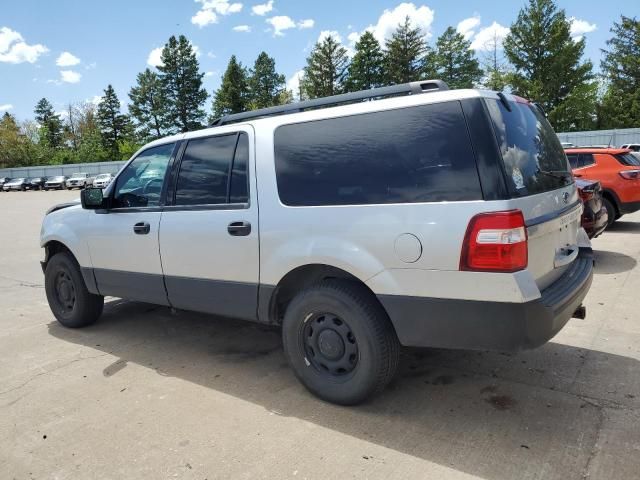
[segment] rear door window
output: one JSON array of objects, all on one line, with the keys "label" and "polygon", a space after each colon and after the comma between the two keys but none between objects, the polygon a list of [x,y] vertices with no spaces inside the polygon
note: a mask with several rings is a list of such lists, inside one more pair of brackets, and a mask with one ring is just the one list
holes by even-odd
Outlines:
[{"label": "rear door window", "polygon": [[630,153],[625,153],[623,154],[614,155],[620,164],[627,166],[640,166],[640,157],[638,154]]},{"label": "rear door window", "polygon": [[513,197],[519,197],[532,195],[558,189],[573,182],[566,156],[559,140],[546,119],[536,107],[528,103],[510,102],[511,112],[499,100],[487,99],[486,102],[493,122],[496,135],[501,152],[508,186]]},{"label": "rear door window", "polygon": [[483,198],[474,155],[460,103],[456,101],[286,125],[279,127],[275,133],[275,166],[280,199],[285,205],[298,206],[384,204],[474,200]]},{"label": "rear door window", "polygon": [[175,199],[175,205],[215,205],[231,203],[243,203],[248,201],[248,190],[247,173],[249,156],[248,143],[248,137],[246,133],[234,133],[230,134],[189,140],[181,162],[177,180]]}]

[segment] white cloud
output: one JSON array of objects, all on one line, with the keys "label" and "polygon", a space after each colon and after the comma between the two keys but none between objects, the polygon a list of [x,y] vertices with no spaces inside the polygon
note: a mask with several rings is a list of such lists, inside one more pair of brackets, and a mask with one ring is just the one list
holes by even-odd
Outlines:
[{"label": "white cloud", "polygon": [[163,47],[157,47],[159,48],[154,48],[149,54],[148,56],[147,63],[149,66],[156,67],[163,65],[161,58]]},{"label": "white cloud", "polygon": [[283,36],[285,30],[291,29],[296,27],[295,23],[290,17],[286,16],[275,16],[266,20],[273,28],[274,32],[274,36]]},{"label": "white cloud", "polygon": [[243,7],[243,3],[232,3],[227,0],[194,0],[202,5],[200,9],[191,19],[191,22],[201,28],[207,25],[219,22],[218,21],[218,15],[222,15],[224,16],[240,12]]},{"label": "white cloud", "polygon": [[471,44],[471,48],[476,51],[489,51],[493,50],[495,45],[498,49],[502,49],[502,44],[504,40],[509,33],[510,29],[501,25],[494,21],[490,26],[482,29],[474,36]]},{"label": "white cloud", "polygon": [[101,102],[102,98],[100,95],[96,95],[86,100],[89,104],[90,103],[94,105],[98,105]]},{"label": "white cloud", "polygon": [[276,16],[266,19],[266,22],[270,24],[273,28],[274,36],[284,36],[284,31],[295,28],[301,29],[309,29],[314,27],[315,23],[314,19],[305,19],[295,22],[291,17],[287,16]]},{"label": "white cloud", "polygon": [[0,30],[0,62],[12,63],[16,64],[26,62],[31,63],[35,63],[39,57],[49,51],[46,46],[39,44],[30,45],[25,42],[21,34],[7,27],[2,27]]},{"label": "white cloud", "polygon": [[211,51],[207,52],[207,57],[213,59],[217,58],[217,57],[215,53]]},{"label": "white cloud", "polygon": [[573,39],[577,41],[581,39],[584,34],[592,32],[597,29],[597,25],[594,23],[592,24],[585,20],[578,19],[574,17],[569,17],[570,27],[570,34]]},{"label": "white cloud", "polygon": [[79,73],[72,70],[61,70],[60,73],[62,82],[71,83],[78,83],[81,79],[82,75]]},{"label": "white cloud", "polygon": [[359,40],[362,34],[358,32],[352,32],[348,34],[347,38],[349,42],[349,45],[353,47]]},{"label": "white cloud", "polygon": [[406,17],[408,16],[413,28],[419,27],[425,34],[427,38],[431,36],[431,27],[434,17],[434,11],[425,5],[417,7],[412,3],[401,3],[392,10],[386,9],[379,18],[377,24],[368,28],[380,43],[384,44],[385,40],[391,37],[392,33],[397,29],[398,25],[404,23]]},{"label": "white cloud", "polygon": [[210,24],[217,23],[218,19],[216,13],[212,10],[199,10],[191,19],[192,23],[202,28],[203,27]]},{"label": "white cloud", "polygon": [[205,77],[210,77],[214,75],[214,72],[212,71],[208,71],[205,73]]},{"label": "white cloud", "polygon": [[95,62],[93,62],[85,66],[86,71],[87,70],[91,70],[96,68],[97,67],[97,63]]},{"label": "white cloud", "polygon": [[59,55],[56,61],[56,65],[60,67],[68,67],[77,65],[82,62],[80,59],[69,52],[65,51]]},{"label": "white cloud", "polygon": [[14,108],[12,104],[0,104],[0,111],[5,111],[5,112],[13,109]]},{"label": "white cloud", "polygon": [[239,25],[234,27],[233,26],[233,31],[238,32],[251,32],[251,27],[248,25]]},{"label": "white cloud", "polygon": [[320,43],[324,40],[329,37],[333,37],[333,38],[336,42],[340,43],[342,42],[342,38],[338,32],[334,30],[333,31],[327,30],[325,30],[320,32],[317,42]]},{"label": "white cloud", "polygon": [[299,91],[300,81],[304,76],[304,70],[299,70],[290,77],[287,82],[286,88],[291,91],[295,99],[299,100]]},{"label": "white cloud", "polygon": [[458,23],[457,28],[457,32],[463,35],[466,41],[470,39],[476,34],[475,29],[481,24],[481,18],[477,15],[465,19]]},{"label": "white cloud", "polygon": [[316,22],[312,19],[307,19],[299,21],[297,25],[299,29],[309,29],[314,27],[315,23]]},{"label": "white cloud", "polygon": [[274,2],[273,0],[269,0],[267,3],[254,5],[252,8],[252,13],[259,16],[263,16],[272,11]]}]

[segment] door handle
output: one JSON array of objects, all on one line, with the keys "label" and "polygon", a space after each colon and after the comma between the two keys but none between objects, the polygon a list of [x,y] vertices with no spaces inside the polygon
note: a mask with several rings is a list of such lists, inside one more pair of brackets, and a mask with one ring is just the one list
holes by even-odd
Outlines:
[{"label": "door handle", "polygon": [[228,225],[227,229],[229,234],[233,236],[248,236],[251,232],[251,223],[244,221],[240,221],[236,222],[233,222]]},{"label": "door handle", "polygon": [[148,234],[150,231],[150,224],[146,222],[139,222],[134,225],[133,230],[135,234],[144,235]]},{"label": "door handle", "polygon": [[575,174],[574,172],[573,176],[579,178],[583,176],[582,174]]}]

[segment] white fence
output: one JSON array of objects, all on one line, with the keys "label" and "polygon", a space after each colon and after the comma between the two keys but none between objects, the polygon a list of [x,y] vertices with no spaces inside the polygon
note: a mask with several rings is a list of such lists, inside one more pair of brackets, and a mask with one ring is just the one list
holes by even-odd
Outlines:
[{"label": "white fence", "polygon": [[618,147],[624,144],[633,143],[640,143],[640,128],[631,128],[627,129],[620,129],[576,132],[562,133],[556,133],[562,142],[569,142],[577,146],[610,145],[613,147]]},{"label": "white fence", "polygon": [[27,167],[12,168],[0,169],[0,177],[19,178],[24,177],[28,178],[45,176],[48,177],[59,175],[69,176],[76,173],[88,173],[91,177],[101,173],[110,173],[115,174],[127,162],[121,161],[113,161],[111,162],[85,163],[61,165],[54,165]]}]

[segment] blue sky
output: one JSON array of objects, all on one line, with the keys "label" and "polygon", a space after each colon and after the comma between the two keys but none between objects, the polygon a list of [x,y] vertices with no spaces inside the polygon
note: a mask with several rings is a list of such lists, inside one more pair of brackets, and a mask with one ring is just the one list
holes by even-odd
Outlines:
[{"label": "blue sky", "polygon": [[[526,1],[434,0],[409,2],[374,0],[113,0],[108,2],[92,0],[23,0],[15,1],[3,0],[0,16],[0,111],[9,111],[22,120],[32,118],[35,102],[46,96],[60,112],[68,102],[94,100],[110,82],[124,105],[137,73],[156,61],[158,50],[172,34],[185,34],[197,48],[201,69],[206,73],[205,86],[210,94],[217,86],[231,54],[236,54],[243,64],[251,65],[260,51],[264,50],[275,57],[277,67],[294,85],[296,73],[301,69],[312,45],[326,32],[337,32],[345,46],[351,45],[362,31],[370,27],[378,38],[383,39],[407,14],[431,36],[431,42],[450,25],[457,27],[474,43],[480,57],[492,38],[501,38]],[[574,36],[585,36],[587,42],[586,55],[598,66],[612,23],[622,15],[633,16],[638,13],[637,0],[611,0],[604,5],[598,2],[574,0],[565,0],[558,3],[574,21]]]}]

